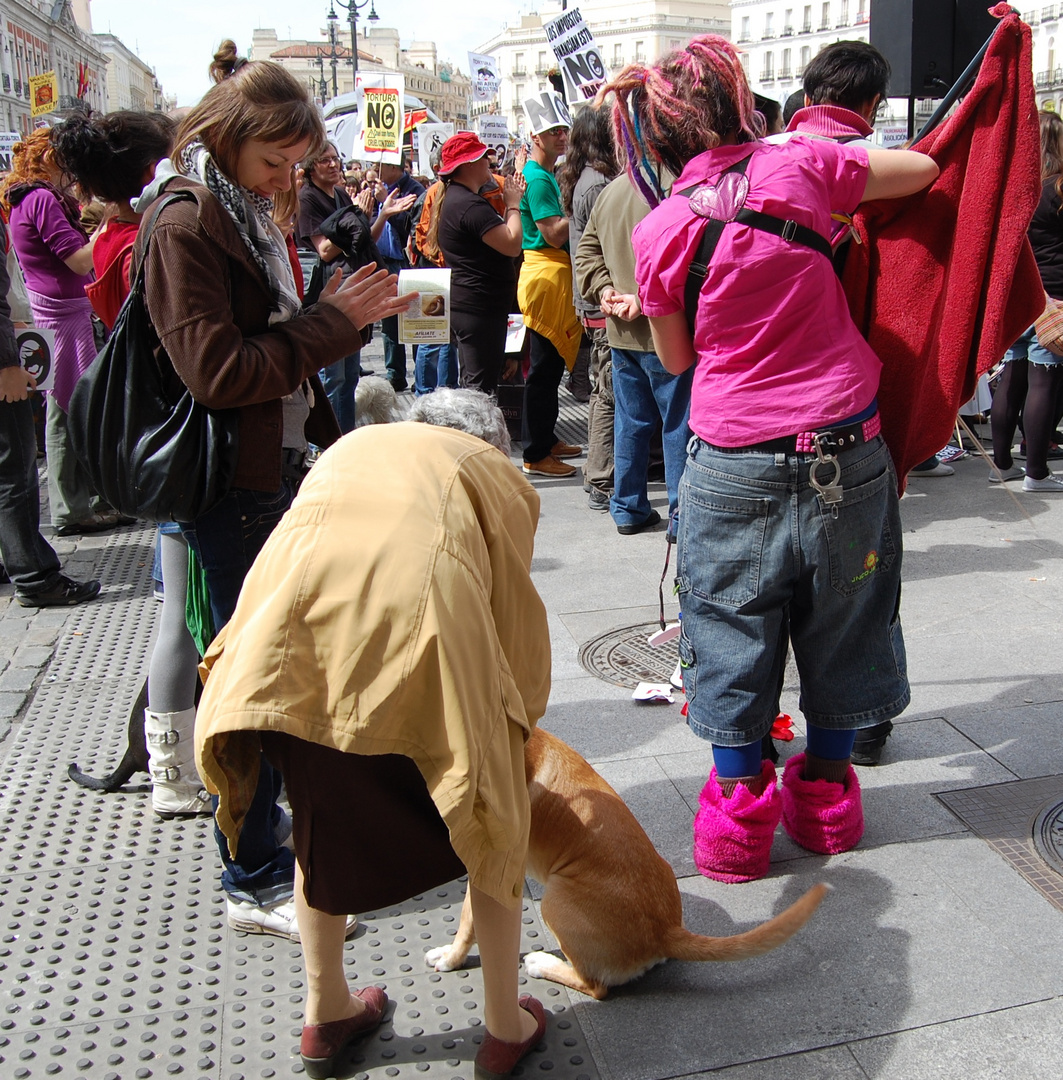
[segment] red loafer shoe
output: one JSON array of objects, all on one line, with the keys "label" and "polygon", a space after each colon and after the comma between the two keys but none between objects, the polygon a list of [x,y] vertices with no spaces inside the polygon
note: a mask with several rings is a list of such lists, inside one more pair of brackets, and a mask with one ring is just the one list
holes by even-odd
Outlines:
[{"label": "red loafer shoe", "polygon": [[546,1027],[546,1017],[542,1004],[533,996],[526,994],[519,998],[519,1007],[534,1016],[537,1022],[536,1032],[522,1043],[506,1043],[486,1032],[482,1043],[475,1059],[475,1080],[507,1080],[515,1066],[543,1039]]},{"label": "red loafer shoe", "polygon": [[352,992],[367,1006],[363,1012],[354,1017],[316,1025],[305,1025],[302,1030],[300,1052],[306,1074],[313,1080],[325,1080],[336,1075],[336,1068],[348,1047],[380,1024],[388,1002],[387,994],[378,987],[373,986]]}]

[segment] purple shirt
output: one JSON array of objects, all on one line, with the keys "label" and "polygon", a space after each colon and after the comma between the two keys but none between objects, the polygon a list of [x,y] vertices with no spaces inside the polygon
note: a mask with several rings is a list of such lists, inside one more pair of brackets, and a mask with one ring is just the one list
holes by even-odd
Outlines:
[{"label": "purple shirt", "polygon": [[[845,297],[831,261],[810,248],[734,222],[726,226],[712,259],[699,298],[694,339],[697,361],[693,379],[690,428],[705,441],[722,446],[741,446],[805,431],[853,416],[869,405],[877,392],[881,363],[851,321]],[[746,206],[831,234],[831,210],[853,211],[862,199],[869,171],[866,149],[798,136],[780,145],[756,144],[747,172],[750,183]],[[633,230],[636,275],[643,312],[652,319],[684,311],[684,286],[705,222],[691,211],[687,198],[672,194]],[[710,150],[691,160],[671,189],[675,194],[719,175],[751,152],[748,144]]]},{"label": "purple shirt", "polygon": [[85,236],[71,225],[58,199],[47,189],[39,188],[30,192],[24,199],[11,209],[10,222],[11,239],[16,251],[28,289],[56,299],[85,298],[85,286],[93,281],[91,275],[79,275],[70,270],[63,260],[84,247],[87,242]]}]

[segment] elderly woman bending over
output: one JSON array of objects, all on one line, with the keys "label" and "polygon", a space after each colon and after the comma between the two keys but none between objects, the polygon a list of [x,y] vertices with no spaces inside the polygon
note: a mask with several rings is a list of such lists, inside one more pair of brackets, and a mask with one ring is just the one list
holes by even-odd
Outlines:
[{"label": "elderly woman bending over", "polygon": [[350,992],[341,963],[346,913],[384,908],[468,872],[484,973],[486,1034],[477,1056],[476,1077],[504,1077],[542,1036],[546,1024],[540,1003],[517,995],[521,899],[530,814],[523,759],[524,742],[546,707],[551,651],[545,612],[528,573],[540,503],[534,490],[500,450],[454,426],[508,444],[499,410],[472,390],[432,394],[430,422],[380,425],[358,429],[323,454],[248,574],[232,619],[207,652],[210,674],[197,719],[197,757],[202,774],[221,799],[216,819],[234,849],[254,790],[261,751],[283,775],[292,807],[297,869],[295,895],[309,989],[300,1051],[310,1077],[333,1076],[348,1046],[380,1023],[388,998],[377,986]]}]

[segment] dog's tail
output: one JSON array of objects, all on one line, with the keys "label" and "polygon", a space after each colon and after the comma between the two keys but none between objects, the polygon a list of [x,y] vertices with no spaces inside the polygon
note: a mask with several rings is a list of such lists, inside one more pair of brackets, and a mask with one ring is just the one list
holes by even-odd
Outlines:
[{"label": "dog's tail", "polygon": [[82,772],[75,762],[68,767],[68,777],[81,786],[94,790],[110,793],[119,790],[135,773],[143,770],[137,759],[137,755],[130,749],[126,753],[122,760],[111,775],[101,778],[96,778]]},{"label": "dog's tail", "polygon": [[753,929],[737,935],[726,937],[713,937],[695,934],[682,927],[674,931],[667,955],[673,959],[691,961],[734,961],[748,959],[771,951],[787,940],[807,922],[831,887],[823,882],[814,886],[781,914]]}]

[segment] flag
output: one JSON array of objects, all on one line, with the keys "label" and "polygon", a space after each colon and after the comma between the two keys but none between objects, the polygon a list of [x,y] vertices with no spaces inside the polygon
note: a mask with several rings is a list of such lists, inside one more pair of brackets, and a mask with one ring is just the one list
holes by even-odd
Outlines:
[{"label": "flag", "polygon": [[428,114],[426,110],[413,110],[415,111],[405,113],[404,120],[404,134],[409,134],[419,124],[426,122],[428,119]]}]

